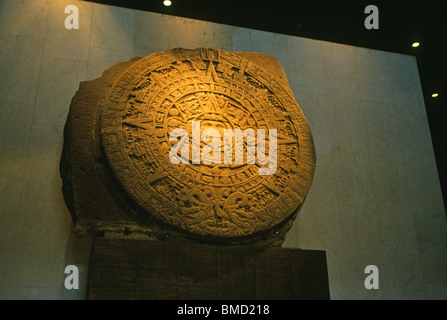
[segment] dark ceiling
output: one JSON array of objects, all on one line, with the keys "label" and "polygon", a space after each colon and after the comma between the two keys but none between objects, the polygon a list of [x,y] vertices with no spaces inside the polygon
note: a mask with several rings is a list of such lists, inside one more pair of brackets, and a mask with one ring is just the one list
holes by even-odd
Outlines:
[{"label": "dark ceiling", "polygon": [[[413,55],[417,58],[426,107],[445,204],[447,191],[447,155],[443,140],[447,135],[447,126],[444,122],[447,112],[447,97],[446,82],[442,77],[447,74],[446,47],[442,41],[446,40],[447,20],[447,1],[391,1],[335,0],[329,1],[317,0],[313,1],[289,0],[258,1],[250,0],[172,0],[172,5],[168,7],[163,5],[163,0],[149,0],[143,1],[107,0],[94,2],[167,14],[272,32],[340,43],[374,49]],[[368,14],[363,13],[368,5],[375,5],[379,10],[379,30],[367,30],[363,25]],[[420,47],[414,48],[410,45],[416,41],[421,42]],[[440,95],[436,98],[430,97],[435,92]]]}]

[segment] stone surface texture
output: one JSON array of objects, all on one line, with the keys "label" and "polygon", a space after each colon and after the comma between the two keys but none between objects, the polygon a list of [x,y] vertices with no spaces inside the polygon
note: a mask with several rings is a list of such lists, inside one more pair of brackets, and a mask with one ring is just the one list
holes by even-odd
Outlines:
[{"label": "stone surface texture", "polygon": [[150,241],[96,238],[93,245],[89,279],[90,279],[89,299],[96,300],[297,300],[329,300],[328,276],[325,251],[282,248],[261,248],[250,246],[217,246],[165,241]]},{"label": "stone surface texture", "polygon": [[[225,243],[260,242],[264,244],[281,245],[311,186],[315,165],[315,151],[309,125],[294,99],[283,70],[275,58],[259,53],[233,53],[209,48],[187,49],[178,48],[117,64],[104,72],[101,78],[82,84],[72,101],[65,130],[65,142],[61,162],[61,175],[64,181],[64,194],[79,235],[99,235],[107,231],[159,238],[186,237]],[[169,151],[179,142],[170,140],[170,133],[176,129],[184,129],[188,138],[187,155],[181,154],[186,163],[172,163]],[[202,138],[205,129],[216,129],[222,141],[216,141],[219,145],[212,153],[215,162],[204,164],[203,151],[207,143]],[[265,150],[272,163],[262,164],[259,156],[260,134],[256,135],[260,128],[265,142]],[[241,135],[251,130],[256,143],[250,151],[256,154],[253,163],[248,163],[249,139]],[[227,128],[234,134],[240,129],[242,145],[236,146],[237,138],[225,145]],[[197,164],[191,162],[196,144],[199,157],[202,150],[202,160]],[[196,141],[191,127],[195,124],[202,127],[196,130],[202,143]],[[236,163],[237,147],[243,156],[242,163]],[[269,141],[269,132],[275,130],[274,142]],[[271,171],[263,175],[259,171],[269,169],[266,165],[270,166]]]}]

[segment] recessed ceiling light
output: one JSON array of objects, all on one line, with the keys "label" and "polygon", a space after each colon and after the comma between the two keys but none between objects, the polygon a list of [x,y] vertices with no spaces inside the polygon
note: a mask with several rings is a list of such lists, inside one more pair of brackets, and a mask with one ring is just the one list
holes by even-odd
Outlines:
[{"label": "recessed ceiling light", "polygon": [[436,98],[440,95],[437,93],[436,93],[432,94],[433,99],[434,98]]},{"label": "recessed ceiling light", "polygon": [[165,6],[169,6],[173,3],[169,0],[164,0],[163,3]]},{"label": "recessed ceiling light", "polygon": [[412,44],[412,48],[413,46],[415,48],[420,46],[420,43],[419,42],[415,42]]}]

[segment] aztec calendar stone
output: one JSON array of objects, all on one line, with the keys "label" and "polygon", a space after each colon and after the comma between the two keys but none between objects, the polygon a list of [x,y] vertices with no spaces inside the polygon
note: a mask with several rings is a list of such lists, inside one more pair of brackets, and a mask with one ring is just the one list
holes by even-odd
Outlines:
[{"label": "aztec calendar stone", "polygon": [[[234,53],[209,48],[187,49],[179,48],[153,54],[129,62],[119,72],[104,74],[108,84],[100,91],[98,82],[92,93],[97,98],[75,98],[70,106],[86,100],[95,107],[91,114],[87,132],[95,132],[87,138],[93,141],[92,159],[100,158],[93,167],[109,170],[110,178],[101,178],[112,200],[114,192],[121,194],[118,203],[131,202],[129,214],[140,217],[142,221],[157,221],[183,234],[199,238],[228,239],[246,238],[274,230],[294,219],[303,204],[312,182],[316,162],[314,146],[310,128],[289,87],[283,71],[277,62],[272,64],[269,55]],[[76,192],[75,179],[70,179],[72,193]],[[72,127],[76,117],[68,115]],[[108,218],[104,215],[96,218],[96,226],[99,220]],[[118,225],[121,219],[113,219],[112,224]],[[71,148],[71,158],[75,151]],[[74,203],[73,208],[81,208]]]}]

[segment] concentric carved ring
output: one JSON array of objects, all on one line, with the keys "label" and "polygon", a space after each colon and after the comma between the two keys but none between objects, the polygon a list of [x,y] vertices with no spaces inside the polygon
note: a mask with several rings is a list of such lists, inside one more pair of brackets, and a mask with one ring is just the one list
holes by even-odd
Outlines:
[{"label": "concentric carved ring", "polygon": [[[195,50],[177,49],[153,54],[139,60],[118,77],[102,102],[101,135],[103,148],[113,172],[126,191],[146,212],[171,225],[191,234],[221,238],[244,237],[271,229],[290,218],[302,204],[310,188],[315,166],[315,151],[310,129],[307,122],[295,100],[274,76],[258,65],[236,54],[213,49],[200,48]],[[257,132],[256,143],[264,139],[266,156],[272,158],[275,150],[274,168],[266,174],[259,174],[268,164],[256,154],[253,161],[248,161],[249,155],[250,145],[247,135],[237,145],[235,137],[232,152],[240,147],[243,153],[243,162],[235,162],[235,157],[225,160],[224,143],[212,151],[223,161],[207,163],[200,157],[211,140],[205,141],[201,135],[208,129],[212,129],[223,138],[229,132]],[[170,151],[180,141],[169,137],[174,129],[183,129],[190,144],[185,162],[175,163],[170,157]],[[191,160],[195,150],[199,152],[199,163]],[[199,140],[194,135],[194,128],[198,128]],[[275,132],[274,141],[269,132]],[[178,153],[179,157],[186,155]]]}]

